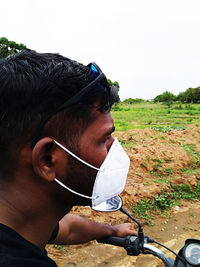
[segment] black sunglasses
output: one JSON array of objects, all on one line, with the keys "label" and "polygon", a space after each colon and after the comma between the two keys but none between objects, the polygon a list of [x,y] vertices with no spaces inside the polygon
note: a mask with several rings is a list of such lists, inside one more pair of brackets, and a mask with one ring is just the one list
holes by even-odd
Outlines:
[{"label": "black sunglasses", "polygon": [[39,125],[33,137],[31,148],[32,146],[32,149],[40,138],[41,133],[43,128],[46,123],[52,116],[66,108],[76,103],[91,90],[94,86],[95,85],[101,82],[101,84],[109,90],[110,86],[109,85],[106,77],[97,64],[93,62],[92,64],[91,62],[88,66],[95,75],[96,77],[93,81],[86,86],[76,94],[69,99],[60,106],[54,111],[47,116]]}]

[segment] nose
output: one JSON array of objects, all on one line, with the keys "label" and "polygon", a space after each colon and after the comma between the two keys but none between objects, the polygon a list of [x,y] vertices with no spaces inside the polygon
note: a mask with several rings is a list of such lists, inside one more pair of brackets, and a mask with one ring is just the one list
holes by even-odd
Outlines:
[{"label": "nose", "polygon": [[112,135],[107,145],[107,150],[109,153],[110,148],[112,145],[114,141],[114,137]]}]

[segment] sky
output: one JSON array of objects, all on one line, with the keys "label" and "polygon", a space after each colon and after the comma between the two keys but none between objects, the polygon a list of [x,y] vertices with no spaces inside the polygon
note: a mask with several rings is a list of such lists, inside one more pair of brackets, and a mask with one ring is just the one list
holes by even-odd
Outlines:
[{"label": "sky", "polygon": [[25,44],[26,46],[39,52],[46,52],[59,53],[65,56],[78,61],[86,65],[91,62],[96,62],[109,79],[120,82],[120,99],[135,98],[152,99],[165,91],[169,91],[175,94],[184,91],[190,87],[200,87],[200,0],[194,0],[72,0],[12,0],[6,1],[0,0],[1,11],[0,18],[0,37],[6,37],[10,40]]}]

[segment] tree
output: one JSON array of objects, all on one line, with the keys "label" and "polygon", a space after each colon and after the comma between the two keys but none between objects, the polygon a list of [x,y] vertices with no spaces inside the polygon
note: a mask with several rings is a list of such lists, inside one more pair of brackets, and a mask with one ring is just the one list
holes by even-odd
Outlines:
[{"label": "tree", "polygon": [[109,79],[108,78],[108,82],[110,86],[115,86],[117,89],[116,102],[119,103],[120,102],[119,91],[120,87],[118,82],[117,81],[113,82]]},{"label": "tree", "polygon": [[186,97],[186,92],[182,92],[178,94],[180,95],[177,96],[177,100],[183,103],[186,102],[187,96]]},{"label": "tree", "polygon": [[19,44],[13,41],[9,41],[6,37],[1,37],[0,40],[0,59],[2,59],[10,55],[12,55],[21,51],[25,49],[26,49],[26,47],[23,43]]},{"label": "tree", "polygon": [[170,102],[175,101],[177,97],[173,94],[168,91],[164,92],[163,94],[159,95],[154,98],[154,102]]},{"label": "tree", "polygon": [[179,93],[179,96],[178,94],[177,99],[183,103],[185,102],[186,103],[196,103],[200,102],[200,87],[196,87],[198,88],[189,88],[184,92]]}]

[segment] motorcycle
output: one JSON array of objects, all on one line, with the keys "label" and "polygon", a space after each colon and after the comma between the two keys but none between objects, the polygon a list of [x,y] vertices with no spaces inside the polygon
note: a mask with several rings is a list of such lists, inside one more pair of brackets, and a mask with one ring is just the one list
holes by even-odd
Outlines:
[{"label": "motorcycle", "polygon": [[[126,250],[128,255],[133,256],[137,256],[142,253],[143,254],[151,254],[161,259],[166,267],[187,267],[200,266],[200,240],[196,239],[187,239],[183,248],[181,248],[178,254],[173,251],[167,247],[156,241],[152,238],[148,236],[144,235],[143,229],[139,221],[132,216],[123,208],[123,204],[122,200],[120,196],[116,196],[92,208],[97,211],[101,211],[110,212],[119,210],[126,215],[138,225],[138,236],[128,236],[124,238],[112,236],[97,241],[101,243],[109,244],[122,247]],[[154,243],[163,247],[171,252],[176,255],[175,260],[169,257],[166,257],[165,255],[161,250],[154,246],[148,243]]]}]

